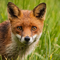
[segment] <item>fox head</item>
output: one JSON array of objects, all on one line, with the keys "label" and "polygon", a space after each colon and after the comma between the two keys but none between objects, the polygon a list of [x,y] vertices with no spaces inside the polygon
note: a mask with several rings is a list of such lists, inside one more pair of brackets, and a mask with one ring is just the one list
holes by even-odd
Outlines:
[{"label": "fox head", "polygon": [[39,39],[42,33],[43,25],[45,18],[46,8],[46,4],[44,3],[42,3],[37,6],[31,11],[27,10],[23,10],[19,9],[16,5],[10,2],[9,2],[7,6],[8,6],[7,11],[8,9],[8,17],[10,21],[11,25],[11,28],[12,32],[17,39],[18,37],[17,41],[18,40],[22,43],[30,44],[34,42]]}]

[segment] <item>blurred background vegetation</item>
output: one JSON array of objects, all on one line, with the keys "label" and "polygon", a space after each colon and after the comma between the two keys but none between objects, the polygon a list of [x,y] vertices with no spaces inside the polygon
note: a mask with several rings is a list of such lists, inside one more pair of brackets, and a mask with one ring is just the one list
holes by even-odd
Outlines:
[{"label": "blurred background vegetation", "polygon": [[[37,46],[35,51],[27,57],[27,60],[60,60],[60,0],[0,0],[0,23],[6,20],[8,20],[7,10],[7,6],[8,2],[12,2],[16,5],[21,9],[25,9],[32,10],[34,9],[34,7],[43,2],[45,2],[47,6],[47,10],[46,17],[44,24],[44,26],[43,33],[41,37],[38,45]],[[1,57],[0,60],[2,60]]]}]

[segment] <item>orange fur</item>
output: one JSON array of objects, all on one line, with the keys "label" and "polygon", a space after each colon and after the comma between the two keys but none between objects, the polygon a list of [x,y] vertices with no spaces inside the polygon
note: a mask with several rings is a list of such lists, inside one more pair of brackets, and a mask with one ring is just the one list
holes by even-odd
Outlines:
[{"label": "orange fur", "polygon": [[[8,18],[10,19],[0,24],[0,53],[3,57],[3,60],[5,60],[4,57],[5,57],[11,60],[12,57],[14,60],[17,58],[18,54],[19,55],[21,59],[21,60],[25,59],[23,58],[25,54],[25,56],[26,56],[32,52],[33,48],[34,47],[35,47],[38,42],[38,40],[40,36],[38,35],[41,35],[44,23],[45,16],[46,10],[46,5],[47,4],[43,3],[40,4],[31,11],[27,10],[20,10],[17,6],[10,2],[8,4],[8,9],[7,7],[8,13]],[[22,39],[22,37],[25,37],[28,36],[32,39],[34,38],[34,41],[29,45],[25,44],[27,45],[23,45],[26,43],[21,43],[19,40],[19,39],[20,38],[21,39]],[[17,29],[18,26],[22,26],[22,29],[24,30],[21,30]],[[34,31],[32,30],[32,26],[36,27],[36,30]],[[17,37],[16,35],[18,34],[18,36],[19,38],[18,38]],[[27,52],[28,50],[28,54]],[[20,37],[21,36],[21,38]]]}]

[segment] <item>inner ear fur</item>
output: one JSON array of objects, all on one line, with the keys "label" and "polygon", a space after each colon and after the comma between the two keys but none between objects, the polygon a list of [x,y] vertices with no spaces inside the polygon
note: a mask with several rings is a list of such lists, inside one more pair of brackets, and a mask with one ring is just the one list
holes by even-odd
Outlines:
[{"label": "inner ear fur", "polygon": [[40,4],[33,9],[33,15],[38,18],[44,20],[45,18],[46,8],[46,4],[44,3],[42,3]]},{"label": "inner ear fur", "polygon": [[8,17],[18,17],[19,16],[21,11],[20,10],[16,5],[10,2],[7,4],[7,5]]}]

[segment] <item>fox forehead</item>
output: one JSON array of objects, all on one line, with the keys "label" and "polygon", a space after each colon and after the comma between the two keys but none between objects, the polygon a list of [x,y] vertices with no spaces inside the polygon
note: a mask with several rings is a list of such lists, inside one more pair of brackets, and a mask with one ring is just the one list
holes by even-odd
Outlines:
[{"label": "fox forehead", "polygon": [[13,18],[12,21],[14,22],[12,22],[14,26],[22,25],[25,26],[33,26],[31,25],[36,26],[34,25],[40,26],[41,25],[42,26],[43,25],[43,21],[41,20],[40,20],[34,16],[32,15],[32,11],[26,10],[21,10],[22,13],[21,16],[20,16],[17,18]]},{"label": "fox forehead", "polygon": [[29,10],[21,10],[21,13],[19,17],[18,18],[22,20],[26,20],[25,21],[27,20],[31,20],[32,18],[37,19],[34,15],[33,17],[33,12]]},{"label": "fox forehead", "polygon": [[29,10],[21,10],[23,17],[26,17],[24,18],[28,17],[27,18],[30,17],[31,13],[30,15],[31,11]]}]

